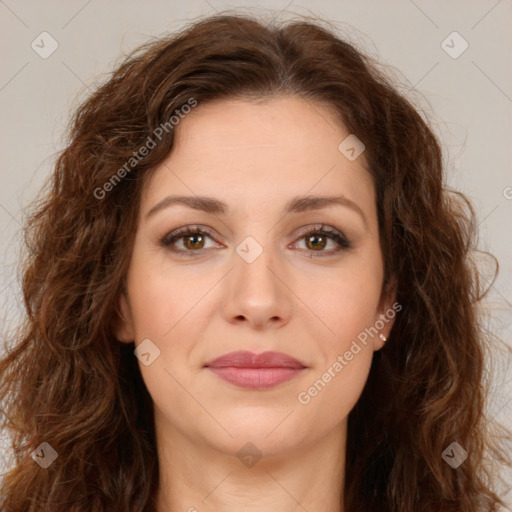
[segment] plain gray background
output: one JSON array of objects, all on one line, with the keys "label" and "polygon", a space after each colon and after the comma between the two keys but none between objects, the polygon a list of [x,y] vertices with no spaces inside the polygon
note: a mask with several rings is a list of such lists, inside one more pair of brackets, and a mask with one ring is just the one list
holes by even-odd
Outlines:
[{"label": "plain gray background", "polygon": [[[227,2],[219,0],[159,1],[28,1],[0,0],[0,22],[2,66],[0,72],[1,152],[0,222],[1,238],[0,299],[3,340],[22,313],[17,267],[23,209],[34,197],[51,168],[57,152],[62,148],[64,131],[71,111],[97,81],[105,79],[124,53],[153,37],[179,28],[192,19],[228,9],[288,19],[300,14],[313,14],[335,24],[340,34],[381,61],[394,67],[390,72],[403,84],[398,88],[418,106],[424,109],[444,147],[448,183],[471,198],[478,215],[481,248],[491,251],[500,261],[500,273],[485,302],[490,314],[489,327],[510,345],[512,309],[512,171],[512,0],[428,2],[424,0],[368,1],[291,1]],[[489,405],[491,416],[512,428],[512,375],[507,354],[497,353],[491,371],[494,378],[493,400]],[[32,47],[45,37],[45,52],[54,44],[43,32],[47,32],[59,47],[45,59]],[[487,276],[492,269],[485,258],[481,260]],[[502,491],[512,503],[510,486]]]}]

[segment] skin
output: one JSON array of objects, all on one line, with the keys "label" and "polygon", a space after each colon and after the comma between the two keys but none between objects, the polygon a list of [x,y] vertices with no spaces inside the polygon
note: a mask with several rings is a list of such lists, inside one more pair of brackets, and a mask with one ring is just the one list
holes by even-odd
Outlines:
[{"label": "skin", "polygon": [[[145,184],[133,252],[127,277],[127,292],[118,298],[122,318],[115,328],[118,341],[138,344],[149,338],[161,352],[148,367],[138,361],[143,378],[154,403],[160,478],[157,500],[159,512],[298,511],[338,512],[343,485],[347,417],[362,392],[370,368],[373,352],[384,344],[377,334],[352,358],[308,404],[298,402],[298,393],[306,391],[344,354],[362,331],[376,323],[394,302],[393,292],[383,293],[383,262],[379,241],[377,213],[373,180],[365,168],[364,155],[350,162],[337,148],[348,134],[326,106],[286,95],[262,101],[236,100],[217,101],[196,107],[178,125],[175,149]],[[224,381],[203,366],[208,360],[236,350],[285,352],[308,366],[292,380],[266,390],[246,390]],[[212,196],[228,205],[227,215],[207,213],[178,204],[163,208],[146,218],[149,211],[167,195]],[[314,210],[284,214],[282,209],[291,198],[306,195],[343,195],[361,210],[344,205],[331,205]],[[209,228],[212,234],[200,239],[188,236],[174,241],[174,247],[196,255],[177,254],[161,244],[161,239],[179,227],[196,225]],[[336,253],[337,243],[331,239],[312,239],[304,234],[322,225],[342,231],[353,245]],[[247,236],[253,237],[264,251],[250,264],[235,251]],[[263,456],[253,467],[243,464],[235,454],[250,441]],[[388,337],[393,322],[389,320],[379,332]]]}]

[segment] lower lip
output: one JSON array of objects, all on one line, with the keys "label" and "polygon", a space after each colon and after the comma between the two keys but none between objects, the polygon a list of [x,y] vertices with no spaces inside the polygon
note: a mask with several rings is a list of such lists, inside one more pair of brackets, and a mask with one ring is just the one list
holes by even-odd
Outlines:
[{"label": "lower lip", "polygon": [[264,389],[273,387],[290,380],[297,376],[304,368],[250,368],[228,367],[209,367],[207,368],[217,375],[222,379],[237,386],[248,389]]}]

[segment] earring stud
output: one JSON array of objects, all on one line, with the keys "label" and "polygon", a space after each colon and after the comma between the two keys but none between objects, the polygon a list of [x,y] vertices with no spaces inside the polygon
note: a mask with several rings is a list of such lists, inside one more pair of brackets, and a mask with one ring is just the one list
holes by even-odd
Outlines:
[{"label": "earring stud", "polygon": [[385,342],[387,341],[387,338],[381,333],[379,336],[382,341]]}]

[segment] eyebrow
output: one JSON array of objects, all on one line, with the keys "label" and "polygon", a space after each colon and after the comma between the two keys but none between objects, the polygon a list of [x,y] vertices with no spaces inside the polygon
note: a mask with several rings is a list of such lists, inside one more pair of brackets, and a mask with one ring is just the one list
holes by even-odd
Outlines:
[{"label": "eyebrow", "polygon": [[[146,215],[147,219],[162,210],[171,206],[180,204],[196,210],[216,215],[225,215],[229,213],[229,208],[225,203],[214,198],[205,196],[193,196],[171,195],[166,197],[153,206]],[[284,214],[302,212],[321,209],[335,205],[339,205],[347,207],[358,213],[362,218],[366,226],[369,226],[366,217],[362,209],[353,201],[342,195],[336,196],[298,196],[293,198],[287,202],[284,208]]]}]

